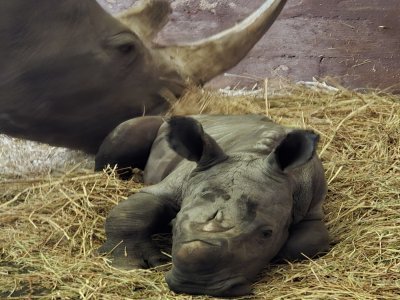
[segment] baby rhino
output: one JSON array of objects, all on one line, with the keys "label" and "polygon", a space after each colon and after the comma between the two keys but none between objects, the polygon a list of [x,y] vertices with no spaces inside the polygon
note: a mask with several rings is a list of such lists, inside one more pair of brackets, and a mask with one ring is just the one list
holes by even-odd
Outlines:
[{"label": "baby rhino", "polygon": [[163,263],[165,258],[151,240],[153,234],[164,231],[171,222],[173,235],[172,258],[172,268],[166,275],[167,284],[174,292],[218,296],[239,296],[251,293],[251,284],[263,268],[272,260],[297,260],[327,251],[329,244],[328,233],[323,221],[322,205],[326,192],[326,181],[321,163],[316,154],[318,135],[309,130],[293,129],[277,125],[266,117],[257,115],[225,116],[200,115],[191,117],[173,117],[167,120],[157,117],[141,117],[122,123],[105,139],[96,157],[96,168],[101,169],[108,164],[116,164],[120,167],[133,166],[144,169],[144,182],[149,185],[119,204],[110,212],[105,225],[107,240],[99,251],[112,254],[114,266],[127,269],[152,267]]}]

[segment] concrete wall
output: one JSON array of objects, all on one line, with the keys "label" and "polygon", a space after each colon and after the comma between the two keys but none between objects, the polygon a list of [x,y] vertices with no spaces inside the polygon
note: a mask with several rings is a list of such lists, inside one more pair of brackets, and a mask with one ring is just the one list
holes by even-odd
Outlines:
[{"label": "concrete wall", "polygon": [[[241,63],[228,73],[247,76],[253,79],[221,76],[213,81],[212,85],[222,87],[239,83],[243,85],[253,85],[256,80],[267,77],[283,76],[296,80],[310,80],[315,77],[333,76],[346,86],[351,87],[391,88],[400,93],[400,0],[289,0],[281,15],[270,30]],[[158,37],[161,42],[187,41],[194,40],[217,32],[232,25],[245,17],[257,8],[264,0],[231,0],[227,1],[197,0],[170,0],[174,10],[170,22]],[[98,0],[110,13],[115,13],[131,6],[136,0]]]}]

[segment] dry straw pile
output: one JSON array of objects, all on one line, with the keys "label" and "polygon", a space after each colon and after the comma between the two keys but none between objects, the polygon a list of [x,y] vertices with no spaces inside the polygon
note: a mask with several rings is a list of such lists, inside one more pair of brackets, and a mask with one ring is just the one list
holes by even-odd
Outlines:
[{"label": "dry straw pile", "polygon": [[[332,238],[332,250],[325,256],[318,259],[269,267],[254,288],[254,295],[247,298],[256,299],[397,299],[400,295],[400,98],[383,93],[369,93],[363,94],[344,90],[332,91],[317,91],[296,86],[285,86],[283,95],[275,94],[265,99],[249,96],[226,97],[214,92],[206,92],[193,89],[174,109],[174,113],[266,113],[281,124],[311,128],[321,135],[320,150],[329,184],[329,190],[325,207],[326,219]],[[104,239],[103,225],[106,214],[115,204],[140,188],[140,184],[133,181],[123,182],[112,176],[76,167],[61,174],[30,179],[0,178],[0,298],[117,299],[192,299],[192,296],[172,294],[166,285],[163,274],[169,265],[153,270],[122,271],[111,268],[104,257],[98,257],[95,251]],[[205,296],[197,299],[210,299]]]}]

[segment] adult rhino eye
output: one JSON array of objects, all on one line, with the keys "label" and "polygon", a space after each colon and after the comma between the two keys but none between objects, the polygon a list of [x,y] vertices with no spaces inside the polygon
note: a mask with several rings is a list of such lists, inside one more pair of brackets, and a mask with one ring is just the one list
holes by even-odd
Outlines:
[{"label": "adult rhino eye", "polygon": [[272,229],[268,227],[264,227],[260,229],[261,233],[263,238],[269,238],[272,234]]},{"label": "adult rhino eye", "polygon": [[119,44],[118,49],[121,53],[126,54],[133,52],[135,49],[135,45],[133,44],[128,43],[124,44],[120,45]]},{"label": "adult rhino eye", "polygon": [[125,55],[134,53],[136,49],[136,41],[135,36],[131,33],[127,32],[123,32],[109,38],[106,43],[107,43],[108,47],[115,49],[120,53]]}]

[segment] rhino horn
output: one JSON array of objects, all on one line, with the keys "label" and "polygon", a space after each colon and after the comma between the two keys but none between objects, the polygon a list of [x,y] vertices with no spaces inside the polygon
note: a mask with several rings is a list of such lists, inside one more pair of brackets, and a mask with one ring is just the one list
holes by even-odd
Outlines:
[{"label": "rhino horn", "polygon": [[166,62],[169,62],[182,78],[196,84],[203,84],[220,74],[230,69],[243,59],[252,48],[261,38],[274,22],[285,4],[287,0],[268,0],[262,5],[252,14],[236,25],[231,28],[207,38],[191,43],[167,46],[163,45],[154,45],[153,51],[158,52]]}]

